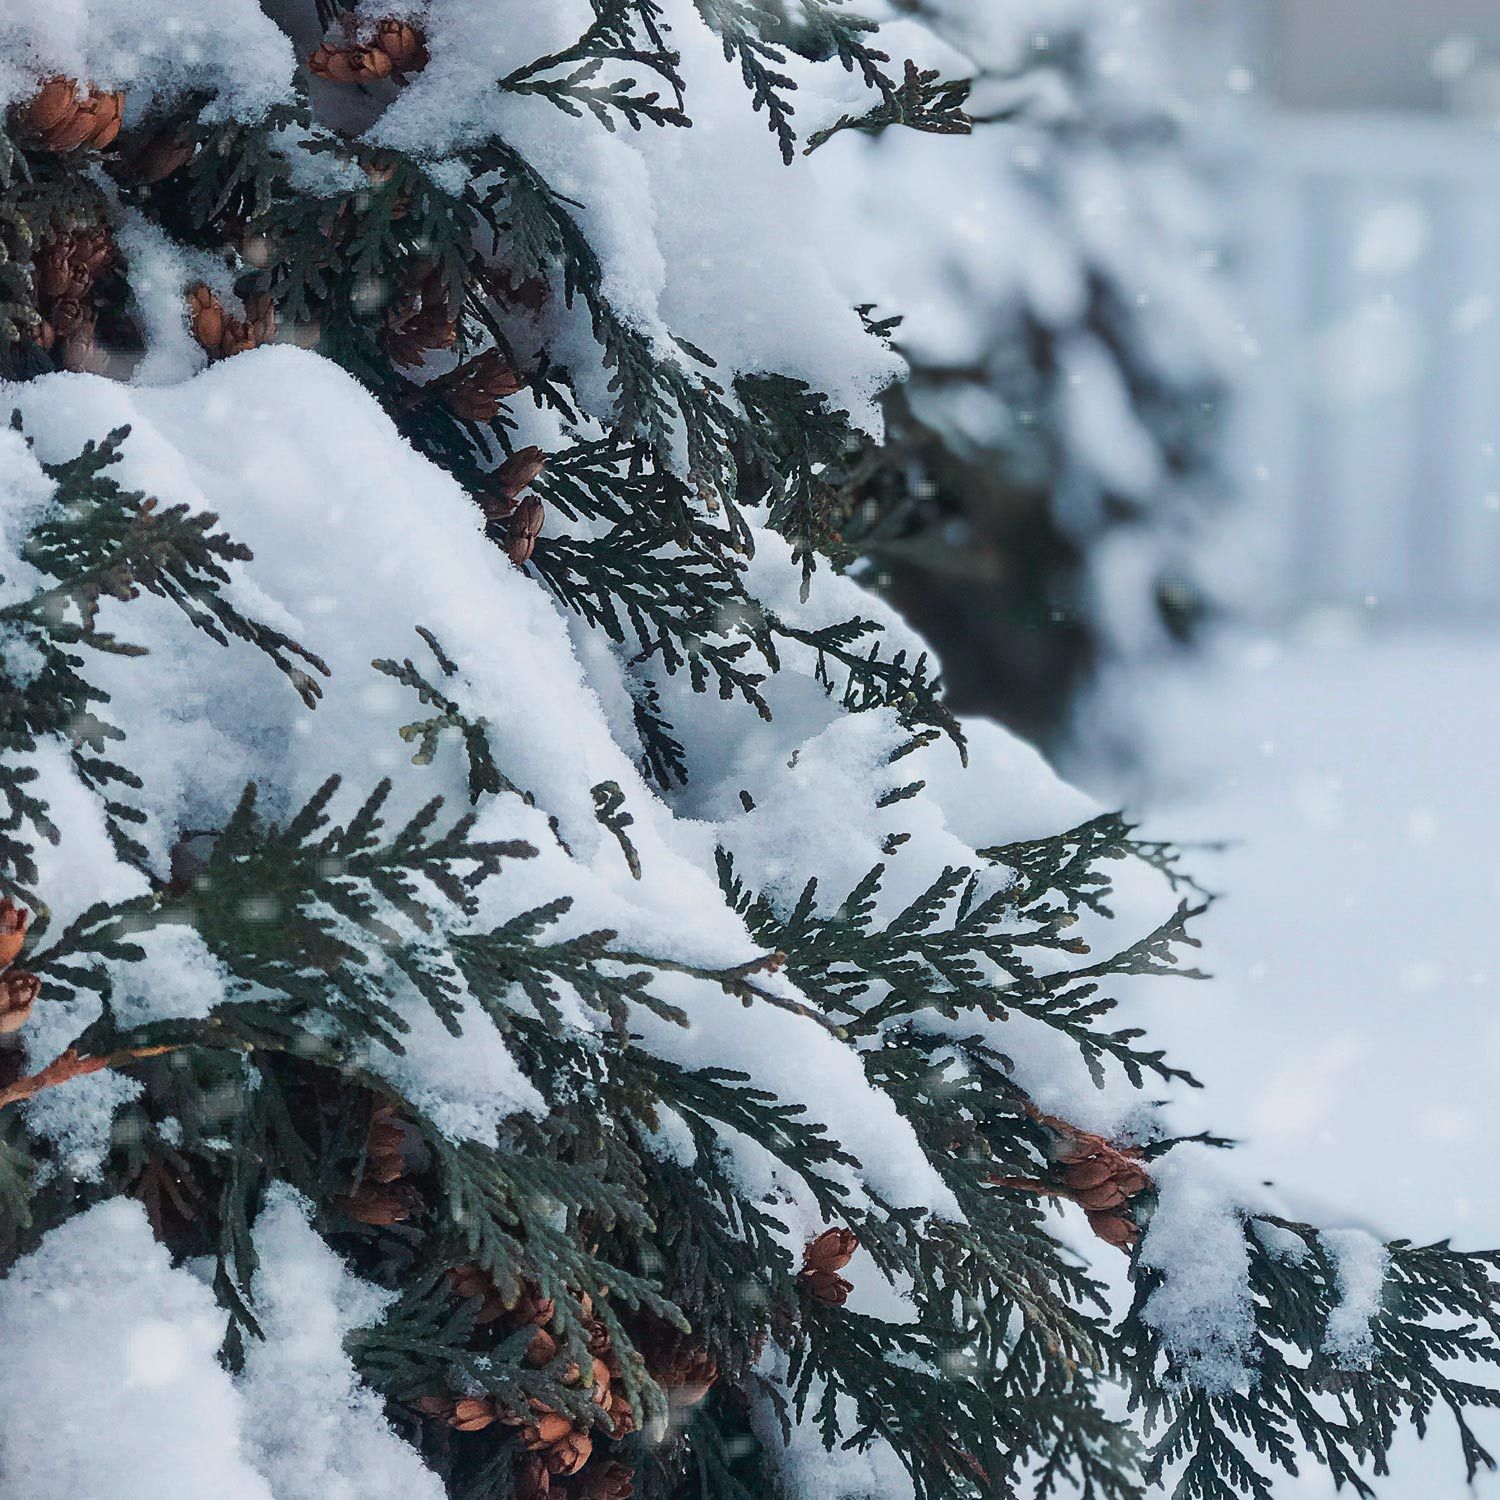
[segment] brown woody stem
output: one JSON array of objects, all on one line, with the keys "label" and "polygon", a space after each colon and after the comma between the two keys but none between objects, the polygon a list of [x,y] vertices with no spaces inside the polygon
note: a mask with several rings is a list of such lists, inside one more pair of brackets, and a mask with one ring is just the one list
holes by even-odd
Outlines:
[{"label": "brown woody stem", "polygon": [[146,1047],[128,1048],[107,1054],[83,1057],[73,1048],[68,1049],[37,1072],[17,1080],[0,1091],[0,1108],[28,1099],[45,1090],[108,1068],[122,1067],[130,1062],[181,1050],[180,1045],[157,1045]]}]

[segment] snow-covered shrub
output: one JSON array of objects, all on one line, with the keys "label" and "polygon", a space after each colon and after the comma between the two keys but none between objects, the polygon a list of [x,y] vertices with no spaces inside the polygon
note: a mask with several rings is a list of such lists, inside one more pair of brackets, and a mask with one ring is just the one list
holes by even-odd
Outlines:
[{"label": "snow-covered shrub", "polygon": [[[922,642],[818,553],[840,484],[880,440],[879,396],[899,364],[839,293],[807,234],[817,190],[797,147],[857,127],[963,130],[962,86],[892,64],[841,6],[737,0],[437,0],[340,16],[287,0],[192,13],[160,0],[80,0],[1,21],[4,335],[13,421],[0,440],[0,1482],[27,1500],[644,1498],[1128,1493],[1165,1471],[1191,1496],[1269,1493],[1251,1455],[1378,1467],[1398,1421],[1489,1400],[1446,1362],[1494,1359],[1491,1257],[1322,1235],[1222,1186],[1154,1101],[1191,1081],[1120,1012],[1176,968],[1199,897],[1170,854],[1084,802],[1007,732],[950,715]],[[1112,1314],[1098,1266],[1127,1252],[1137,1303]],[[1151,1440],[1123,1412],[1121,1392],[1166,1426]]]},{"label": "snow-covered shrub", "polygon": [[[973,133],[955,142],[909,132],[841,136],[815,158],[839,232],[828,236],[832,268],[851,298],[902,320],[892,336],[913,369],[888,398],[889,442],[845,538],[877,553],[883,585],[948,657],[950,690],[962,708],[992,711],[1036,740],[1060,743],[1076,701],[1102,674],[1173,659],[1214,606],[1199,559],[1227,493],[1225,413],[1246,345],[1221,262],[1227,233],[1191,148],[1192,113],[1165,58],[1164,6],[1103,0],[915,0],[895,8],[920,13],[959,54],[947,66],[974,70]],[[1118,719],[1089,727],[1131,751],[1132,731]]]}]

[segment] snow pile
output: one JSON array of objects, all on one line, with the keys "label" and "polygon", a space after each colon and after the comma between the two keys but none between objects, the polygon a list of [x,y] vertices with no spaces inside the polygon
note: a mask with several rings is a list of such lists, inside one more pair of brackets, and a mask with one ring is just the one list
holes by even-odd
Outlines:
[{"label": "snow pile", "polygon": [[1356,1368],[1368,1368],[1375,1351],[1372,1323],[1379,1313],[1389,1257],[1385,1245],[1373,1235],[1361,1229],[1325,1230],[1319,1235],[1322,1246],[1334,1256],[1340,1300],[1329,1317],[1322,1350],[1346,1366]]},{"label": "snow pile", "polygon": [[116,1198],[79,1214],[51,1232],[37,1250],[17,1263],[0,1284],[0,1397],[6,1416],[0,1439],[0,1490],[21,1500],[262,1500],[285,1500],[255,1471],[244,1449],[242,1404],[217,1356],[226,1321],[209,1288],[185,1271],[173,1269],[138,1204]]},{"label": "snow pile", "polygon": [[234,1381],[217,1359],[226,1321],[206,1283],[186,1269],[173,1269],[138,1203],[111,1199],[63,1223],[0,1281],[0,1394],[7,1416],[0,1442],[0,1489],[19,1500],[346,1500],[443,1500],[443,1486],[386,1424],[380,1398],[360,1384],[342,1342],[349,1331],[379,1322],[391,1295],[354,1278],[308,1225],[305,1202],[279,1183],[271,1188],[254,1232],[260,1265],[251,1288],[264,1340],[248,1339],[244,1371]]},{"label": "snow pile", "polygon": [[105,90],[126,90],[126,124],[140,118],[150,104],[169,105],[192,93],[210,93],[201,118],[257,120],[274,104],[291,99],[295,60],[289,39],[262,11],[256,0],[216,0],[209,6],[184,6],[180,0],[48,0],[42,4],[7,5],[0,15],[0,109],[31,96],[42,83],[55,76],[71,77]]},{"label": "snow pile", "polygon": [[1139,1253],[1139,1264],[1168,1273],[1165,1281],[1151,1293],[1143,1312],[1144,1320],[1159,1333],[1181,1376],[1208,1393],[1235,1389],[1250,1376],[1255,1325],[1241,1195],[1205,1168],[1193,1147],[1178,1146],[1151,1166],[1158,1199]]},{"label": "snow pile", "polygon": [[[878,395],[903,368],[900,360],[869,334],[810,233],[822,187],[807,162],[786,165],[762,113],[751,111],[742,74],[692,0],[664,0],[658,20],[675,54],[690,126],[609,127],[590,112],[565,113],[541,94],[501,90],[496,84],[571,46],[596,18],[589,0],[517,0],[478,8],[469,0],[429,0],[404,9],[425,28],[431,60],[401,88],[379,84],[360,97],[314,79],[313,100],[317,111],[374,146],[397,149],[425,162],[433,180],[456,192],[472,175],[459,153],[496,134],[563,197],[602,264],[602,297],[626,326],[647,337],[657,357],[684,361],[680,338],[712,358],[712,378],[723,385],[739,374],[769,371],[804,380],[865,430],[879,430]],[[563,356],[589,410],[602,417],[612,409],[611,370],[602,364],[587,312],[556,297],[529,334]],[[784,70],[795,79],[796,128],[804,135],[844,111],[857,88],[841,68],[791,59]],[[623,69],[667,108],[677,103],[672,85],[636,62]],[[367,21],[391,13],[391,5],[367,0],[358,10]]]},{"label": "snow pile", "polygon": [[252,1301],[265,1340],[247,1340],[245,1368],[237,1384],[245,1409],[246,1449],[255,1467],[267,1478],[276,1500],[444,1500],[445,1489],[412,1448],[396,1436],[383,1415],[383,1400],[360,1382],[343,1341],[351,1331],[378,1323],[394,1295],[354,1277],[308,1224],[309,1205],[295,1191],[280,1183],[271,1186],[253,1233],[259,1265],[251,1284]]}]

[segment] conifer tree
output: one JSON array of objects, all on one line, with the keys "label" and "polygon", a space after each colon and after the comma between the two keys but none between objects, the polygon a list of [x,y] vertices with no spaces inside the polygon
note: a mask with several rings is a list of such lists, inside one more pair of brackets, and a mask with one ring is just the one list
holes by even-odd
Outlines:
[{"label": "conifer tree", "polygon": [[[0,322],[12,419],[0,440],[0,1475],[13,1495],[439,1500],[1059,1495],[1270,1496],[1276,1471],[1314,1462],[1364,1494],[1401,1428],[1451,1417],[1469,1474],[1492,1462],[1464,1415],[1497,1399],[1473,1368],[1500,1360],[1495,1257],[1300,1224],[1208,1167],[1219,1141],[1174,1138],[1164,1099],[1193,1079],[1129,1018],[1130,985],[1177,977],[1204,899],[1172,851],[1085,803],[999,728],[954,719],[922,643],[829,560],[852,477],[879,455],[875,395],[900,367],[802,243],[801,152],[848,129],[964,130],[965,85],[887,55],[877,31],[836,0],[432,0],[344,12],[294,1],[77,0],[0,28]],[[1134,1298],[1111,1305],[1108,1267],[1127,1270]]]},{"label": "conifer tree", "polygon": [[[1065,745],[1076,705],[1105,679],[1174,661],[1198,640],[1217,605],[1202,559],[1231,487],[1222,462],[1228,411],[1245,344],[1225,282],[1227,229],[1204,187],[1216,151],[1177,85],[1163,0],[1125,7],[1106,0],[1040,0],[976,7],[965,0],[899,0],[973,62],[975,131],[954,146],[904,132],[845,139],[820,157],[823,174],[862,253],[845,257],[849,292],[902,319],[893,335],[913,370],[888,396],[884,460],[866,479],[845,540],[876,556],[888,593],[950,661],[950,692],[963,710],[992,712],[1040,744]],[[1136,754],[1137,725],[1111,693],[1110,714],[1089,719],[1094,757]]]}]

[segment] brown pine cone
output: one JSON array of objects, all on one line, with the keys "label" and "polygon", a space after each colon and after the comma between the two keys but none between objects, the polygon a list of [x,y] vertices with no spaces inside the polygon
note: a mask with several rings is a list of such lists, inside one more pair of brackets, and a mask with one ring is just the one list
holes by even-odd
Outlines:
[{"label": "brown pine cone", "polygon": [[339,1205],[346,1214],[357,1221],[375,1227],[387,1227],[407,1220],[423,1206],[420,1194],[410,1185],[399,1183],[386,1185],[365,1181],[351,1194],[339,1200]]},{"label": "brown pine cone", "polygon": [[89,308],[83,321],[65,336],[58,330],[54,344],[55,356],[63,369],[73,372],[101,373],[107,366],[107,357],[96,341],[96,328],[93,310]]},{"label": "brown pine cone", "polygon": [[579,1475],[570,1488],[570,1500],[630,1500],[633,1495],[633,1470],[625,1464],[611,1460],[602,1464],[590,1466]]},{"label": "brown pine cone", "polygon": [[405,1132],[393,1103],[386,1101],[375,1105],[367,1137],[364,1177],[384,1185],[397,1181],[405,1172]]},{"label": "brown pine cone", "polygon": [[719,1373],[716,1359],[706,1347],[693,1343],[674,1330],[665,1329],[650,1340],[645,1352],[649,1374],[667,1395],[670,1406],[675,1409],[686,1409],[702,1401],[716,1382]]},{"label": "brown pine cone", "polygon": [[551,1477],[544,1458],[537,1454],[528,1454],[521,1459],[516,1471],[514,1488],[515,1500],[546,1500],[552,1490]]},{"label": "brown pine cone", "polygon": [[1078,1160],[1070,1164],[1064,1172],[1064,1180],[1069,1187],[1080,1191],[1094,1188],[1111,1180],[1113,1173],[1112,1165],[1101,1156],[1096,1155]]},{"label": "brown pine cone", "polygon": [[1098,1212],[1112,1209],[1125,1205],[1126,1195],[1112,1177],[1095,1187],[1080,1191],[1075,1194],[1076,1201],[1089,1212]]},{"label": "brown pine cone", "polygon": [[23,130],[47,151],[65,153],[87,144],[101,149],[112,143],[120,130],[124,97],[122,92],[96,92],[80,96],[76,80],[59,77],[49,81],[29,103],[24,113]]},{"label": "brown pine cone", "polygon": [[246,298],[244,302],[245,315],[243,319],[225,317],[219,347],[219,355],[226,358],[258,347],[274,338],[276,330],[276,318],[274,305],[266,294]]},{"label": "brown pine cone", "polygon": [[407,22],[386,17],[376,23],[374,44],[390,61],[393,70],[397,75],[417,72],[426,66],[429,59],[425,36],[421,29]]},{"label": "brown pine cone", "polygon": [[501,492],[510,500],[514,500],[538,478],[545,466],[546,459],[542,450],[533,445],[514,452],[495,472],[495,481]]},{"label": "brown pine cone", "polygon": [[592,1455],[593,1441],[588,1433],[571,1427],[565,1436],[552,1444],[544,1451],[544,1458],[548,1471],[554,1475],[573,1475],[583,1468]]},{"label": "brown pine cone", "polygon": [[88,113],[93,121],[93,127],[87,141],[88,145],[101,150],[112,144],[119,134],[123,117],[123,92],[117,91],[94,95],[82,102],[80,113]]},{"label": "brown pine cone", "polygon": [[516,1327],[532,1324],[538,1326],[551,1323],[556,1316],[556,1307],[552,1299],[542,1296],[540,1288],[534,1282],[523,1282],[516,1300],[506,1309],[509,1320]]},{"label": "brown pine cone", "polygon": [[28,135],[45,137],[56,132],[76,117],[79,103],[75,80],[58,77],[47,82],[27,105],[23,119],[23,128]]},{"label": "brown pine cone", "polygon": [[542,530],[545,512],[541,502],[533,496],[528,496],[516,506],[509,519],[509,527],[506,551],[512,562],[521,566],[533,556],[536,541]]},{"label": "brown pine cone", "polygon": [[799,1278],[810,1295],[816,1300],[828,1306],[843,1306],[853,1290],[853,1283],[831,1270],[803,1270]]},{"label": "brown pine cone", "polygon": [[31,914],[27,909],[16,904],[10,897],[0,898],[0,971],[9,966],[21,952],[31,920]]},{"label": "brown pine cone", "polygon": [[804,1270],[837,1272],[845,1268],[859,1248],[859,1242],[853,1231],[847,1228],[831,1228],[818,1235],[804,1249]]},{"label": "brown pine cone", "polygon": [[543,1327],[537,1327],[528,1345],[524,1355],[525,1362],[533,1368],[540,1368],[551,1362],[557,1355],[559,1347],[557,1339]]},{"label": "brown pine cone", "polygon": [[433,384],[439,387],[444,401],[455,416],[467,421],[489,422],[499,413],[501,401],[523,389],[525,382],[506,362],[499,350],[488,349]]},{"label": "brown pine cone", "polygon": [[1126,1250],[1137,1242],[1141,1232],[1139,1226],[1126,1213],[1092,1212],[1087,1215],[1090,1226],[1096,1235],[1107,1243]]},{"label": "brown pine cone", "polygon": [[313,51],[308,57],[308,67],[313,75],[338,83],[353,85],[373,83],[390,76],[394,70],[392,58],[377,46],[359,46],[335,47],[325,43]]},{"label": "brown pine cone", "polygon": [[475,1316],[476,1326],[482,1326],[501,1318],[506,1311],[503,1300],[491,1277],[476,1263],[467,1263],[449,1269],[447,1273],[450,1284],[456,1295],[465,1299],[481,1299],[481,1304]]},{"label": "brown pine cone", "polygon": [[0,977],[0,1034],[11,1034],[21,1029],[28,1019],[41,990],[41,981],[36,975],[17,969],[11,969]]},{"label": "brown pine cone", "polygon": [[[563,1414],[542,1407],[534,1414],[534,1418],[521,1426],[519,1434],[523,1446],[529,1451],[538,1452],[546,1450],[567,1439],[574,1430],[572,1421]],[[533,1401],[533,1407],[541,1407],[540,1403]]]},{"label": "brown pine cone", "polygon": [[498,1411],[492,1398],[429,1396],[416,1398],[409,1403],[413,1408],[462,1432],[476,1432],[486,1429],[498,1420]]},{"label": "brown pine cone", "polygon": [[1043,1121],[1061,1137],[1053,1152],[1062,1167],[1062,1182],[1069,1195],[1085,1209],[1092,1230],[1108,1244],[1127,1250],[1140,1239],[1140,1229],[1128,1211],[1129,1201],[1150,1186],[1150,1178],[1140,1163],[1141,1153],[1137,1148],[1117,1146],[1104,1137],[1048,1116]]},{"label": "brown pine cone", "polygon": [[612,1383],[603,1403],[604,1411],[609,1420],[609,1434],[616,1442],[635,1430],[635,1416],[630,1403],[620,1385]]},{"label": "brown pine cone", "polygon": [[46,301],[62,298],[78,299],[86,295],[90,285],[80,274],[70,255],[70,236],[64,236],[45,245],[35,261],[35,285],[39,297]]},{"label": "brown pine cone", "polygon": [[215,294],[204,284],[200,283],[189,290],[187,296],[192,332],[198,343],[213,356],[219,351],[223,336],[227,317],[224,307]]},{"label": "brown pine cone", "polygon": [[162,131],[148,138],[134,151],[125,164],[125,174],[136,183],[147,185],[159,182],[176,172],[192,158],[195,152],[194,144],[178,132]]},{"label": "brown pine cone", "polygon": [[93,322],[94,315],[92,307],[85,302],[73,297],[61,297],[52,301],[49,308],[49,320],[57,339],[68,339]]},{"label": "brown pine cone", "polygon": [[386,312],[385,340],[388,352],[395,363],[404,367],[420,366],[426,352],[451,348],[457,342],[457,324],[448,307],[445,282],[440,272],[429,264],[420,263],[415,268],[412,282],[405,294],[392,303]]}]

